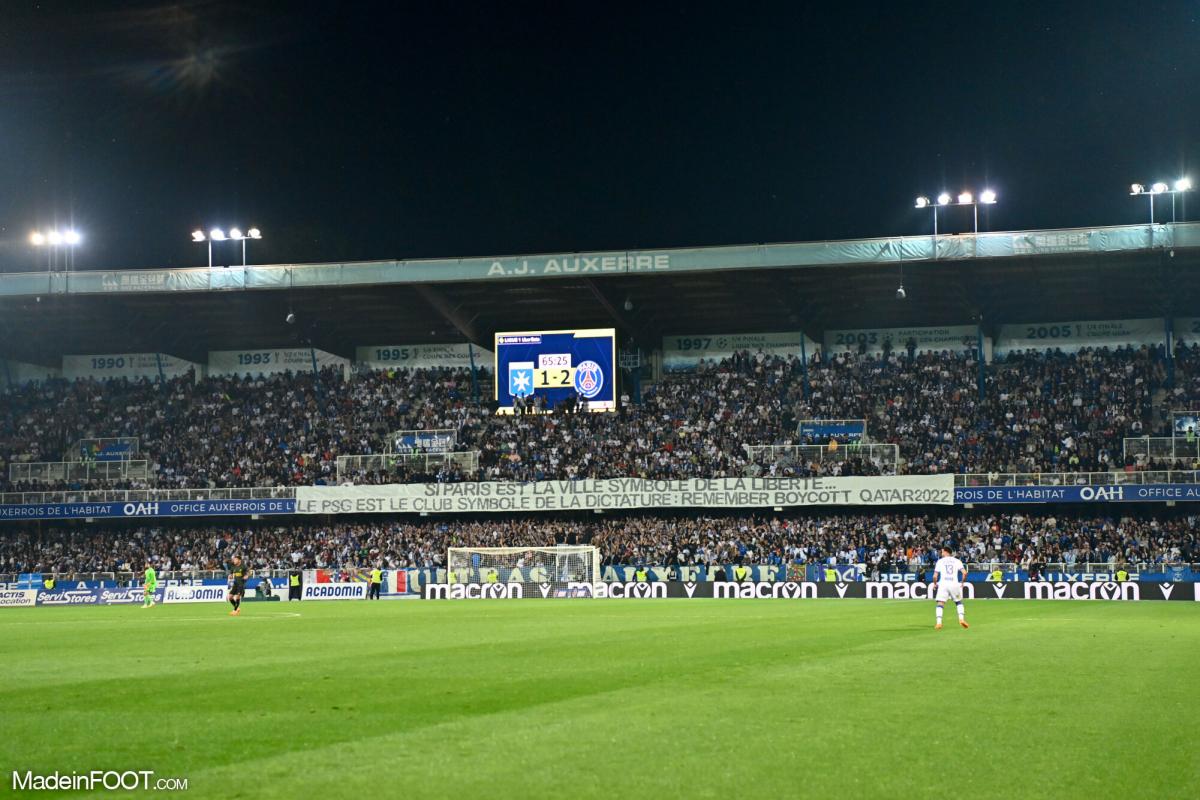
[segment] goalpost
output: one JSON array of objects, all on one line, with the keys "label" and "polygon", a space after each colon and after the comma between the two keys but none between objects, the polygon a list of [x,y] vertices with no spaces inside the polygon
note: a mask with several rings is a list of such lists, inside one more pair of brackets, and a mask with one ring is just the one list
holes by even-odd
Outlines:
[{"label": "goalpost", "polygon": [[[448,549],[447,564],[447,582],[452,584],[522,583],[525,597],[548,596],[566,596],[570,584],[594,584],[600,580],[600,556],[598,548],[593,546],[560,545],[553,547],[461,547]],[[545,584],[550,584],[549,592],[545,593],[541,591]]]}]

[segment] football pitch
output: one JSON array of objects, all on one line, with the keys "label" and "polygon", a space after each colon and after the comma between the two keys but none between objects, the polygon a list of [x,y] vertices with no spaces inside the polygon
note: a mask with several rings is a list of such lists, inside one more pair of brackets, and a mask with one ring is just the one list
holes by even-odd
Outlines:
[{"label": "football pitch", "polygon": [[240,618],[228,618],[226,604],[0,610],[0,796],[13,793],[13,771],[41,774],[134,769],[188,780],[187,797],[790,797],[1194,797],[1200,794],[1200,726],[1196,718],[1200,668],[1200,603],[1016,601],[967,602],[970,631],[958,628],[950,605],[945,630],[934,632],[931,601],[541,600],[535,601],[247,603]]}]

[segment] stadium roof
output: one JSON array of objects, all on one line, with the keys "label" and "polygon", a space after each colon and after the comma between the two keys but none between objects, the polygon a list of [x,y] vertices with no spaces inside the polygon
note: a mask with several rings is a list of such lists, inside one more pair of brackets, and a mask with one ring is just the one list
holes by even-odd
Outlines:
[{"label": "stadium roof", "polygon": [[[1200,223],[949,235],[826,242],[603,253],[577,253],[487,258],[159,270],[0,275],[0,357],[53,366],[65,354],[163,352],[202,362],[209,350],[311,345],[350,357],[356,346],[472,341],[489,347],[494,331],[616,325],[624,338],[654,348],[664,335],[800,330],[819,340],[826,329],[965,324],[982,317],[985,327],[1006,323],[1194,315],[1200,307],[1200,291],[1191,275],[1200,260]],[[909,297],[898,302],[895,291],[902,281]],[[296,313],[295,325],[284,322],[290,310]]]}]

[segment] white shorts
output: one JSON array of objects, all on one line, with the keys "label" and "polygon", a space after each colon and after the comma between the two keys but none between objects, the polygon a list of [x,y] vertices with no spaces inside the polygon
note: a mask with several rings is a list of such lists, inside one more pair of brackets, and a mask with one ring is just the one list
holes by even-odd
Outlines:
[{"label": "white shorts", "polygon": [[963,591],[962,584],[958,582],[954,582],[938,581],[936,600],[939,602],[945,602],[952,599],[956,602],[961,602]]}]

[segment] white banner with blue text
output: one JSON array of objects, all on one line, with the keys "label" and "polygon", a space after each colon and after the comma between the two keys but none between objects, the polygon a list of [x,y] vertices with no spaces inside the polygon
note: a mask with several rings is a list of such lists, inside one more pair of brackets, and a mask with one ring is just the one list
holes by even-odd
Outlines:
[{"label": "white banner with blue text", "polygon": [[609,510],[682,507],[697,508],[899,505],[951,505],[954,501],[953,474],[919,476],[790,478],[734,478],[667,480],[624,478],[570,481],[443,483],[296,487],[296,514],[394,513],[457,513],[534,511]]}]

